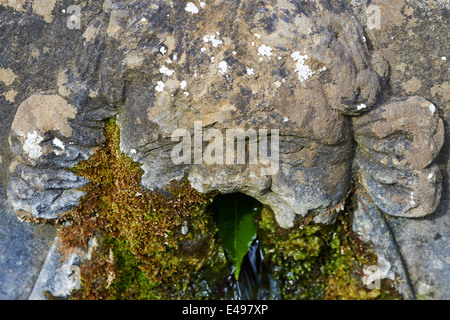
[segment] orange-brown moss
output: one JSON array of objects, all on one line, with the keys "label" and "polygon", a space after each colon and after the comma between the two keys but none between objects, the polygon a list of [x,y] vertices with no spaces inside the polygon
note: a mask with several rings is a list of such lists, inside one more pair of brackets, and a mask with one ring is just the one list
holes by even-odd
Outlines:
[{"label": "orange-brown moss", "polygon": [[[88,249],[89,240],[96,236],[99,244],[92,254],[92,258],[81,266],[82,289],[73,292],[72,299],[139,299],[214,298],[214,286],[221,283],[230,270],[219,242],[216,238],[216,227],[208,208],[215,194],[201,194],[192,188],[187,180],[173,181],[164,192],[150,192],[140,186],[142,170],[131,158],[121,153],[119,148],[120,136],[118,124],[112,119],[106,123],[105,139],[90,158],[76,166],[73,171],[89,179],[89,183],[82,189],[86,194],[80,201],[79,206],[61,217],[62,224],[58,232],[64,253],[75,247]],[[347,201],[334,226],[313,225],[310,217],[301,221],[291,230],[280,229],[276,224],[270,209],[265,207],[257,219],[258,235],[267,259],[280,288],[280,299],[362,299],[399,298],[394,293],[384,289],[370,291],[361,286],[361,266],[375,264],[376,258],[351,230],[351,201]],[[181,232],[182,225],[190,230],[187,234]]]},{"label": "orange-brown moss", "polygon": [[[168,188],[168,195],[158,191],[150,192],[140,186],[142,172],[140,166],[119,150],[120,133],[118,126],[112,118],[106,125],[105,139],[90,158],[74,167],[72,171],[89,179],[89,183],[81,190],[87,194],[81,199],[78,208],[64,214],[60,219],[69,221],[57,232],[65,252],[74,247],[88,248],[88,241],[95,236],[102,241],[93,258],[82,267],[82,275],[83,289],[72,296],[79,298],[94,299],[129,298],[133,296],[131,288],[124,288],[120,282],[128,282],[129,287],[136,287],[132,280],[121,277],[127,274],[141,284],[145,282],[147,287],[152,289],[148,296],[135,293],[142,298],[155,298],[166,295],[173,297],[183,293],[194,273],[205,265],[209,258],[217,252],[214,224],[210,220],[210,215],[206,212],[208,204],[212,201],[213,194],[201,194],[192,188],[186,179],[172,182]],[[181,228],[183,223],[188,225],[189,233],[182,235]],[[166,285],[166,289],[158,291],[156,288]]]}]

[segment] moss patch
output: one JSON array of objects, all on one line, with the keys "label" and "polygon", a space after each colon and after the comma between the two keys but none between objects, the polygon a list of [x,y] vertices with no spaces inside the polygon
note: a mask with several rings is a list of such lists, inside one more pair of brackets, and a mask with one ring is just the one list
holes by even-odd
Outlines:
[{"label": "moss patch", "polygon": [[282,299],[298,299],[307,300],[311,299],[342,300],[395,299],[401,298],[392,290],[390,282],[384,280],[380,289],[369,289],[362,284],[363,266],[376,265],[377,261],[376,255],[372,253],[369,246],[363,243],[351,230],[351,216],[347,211],[340,212],[334,225],[322,225],[312,224],[310,218],[296,223],[292,229],[287,231],[278,227],[274,221],[273,212],[266,206],[262,211],[259,224],[261,245],[264,250],[265,257],[272,270],[274,278],[278,280],[280,295]]},{"label": "moss patch", "polygon": [[[142,168],[119,150],[120,135],[119,128],[113,118],[106,123],[104,140],[89,159],[77,165],[71,170],[91,181],[81,190],[86,193],[78,207],[62,216],[58,234],[62,244],[61,251],[67,254],[74,248],[83,248],[87,250],[90,239],[95,237],[99,244],[93,252],[91,259],[81,265],[81,276],[82,288],[73,292],[70,299],[214,299],[221,296],[221,291],[232,268],[221,246],[210,205],[217,193],[201,194],[192,188],[187,180],[173,181],[166,190],[149,192],[141,187]],[[339,216],[337,222],[331,226],[314,225],[308,221],[299,222],[294,228],[287,230],[278,227],[269,208],[265,207],[256,218],[259,239],[273,276],[277,280],[281,299],[378,299],[399,297],[384,289],[369,290],[361,285],[362,266],[376,264],[376,257],[350,230],[350,214],[345,212]]]},{"label": "moss patch", "polygon": [[[80,206],[62,217],[70,223],[60,228],[58,233],[65,252],[74,247],[88,248],[88,240],[95,236],[101,244],[94,253],[93,259],[82,267],[82,289],[73,293],[72,297],[79,299],[126,299],[191,298],[202,295],[202,291],[192,293],[192,280],[200,269],[214,265],[214,272],[219,271],[216,265],[225,266],[226,262],[215,237],[216,230],[207,209],[213,198],[214,194],[201,194],[191,188],[187,180],[172,182],[165,192],[150,192],[140,187],[140,180],[143,173],[139,165],[119,150],[120,132],[113,118],[106,123],[105,138],[102,144],[87,161],[82,162],[72,170],[78,174],[88,178],[90,182],[81,190],[87,193],[80,201]],[[183,227],[189,229],[188,233],[181,232]]]}]

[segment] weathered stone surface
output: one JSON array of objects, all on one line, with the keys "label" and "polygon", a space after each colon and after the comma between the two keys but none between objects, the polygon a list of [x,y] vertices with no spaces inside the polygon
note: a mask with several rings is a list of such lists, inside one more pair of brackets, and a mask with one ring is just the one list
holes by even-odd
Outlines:
[{"label": "weathered stone surface", "polygon": [[[356,116],[365,112],[371,120],[369,111],[378,100],[383,82],[388,75],[386,61],[378,54],[374,55],[374,68],[361,24],[339,6],[327,1],[314,3],[274,2],[268,7],[258,2],[229,3],[225,2],[212,3],[192,12],[183,1],[176,5],[161,0],[158,4],[126,2],[121,3],[105,2],[102,9],[108,14],[94,18],[86,28],[78,45],[83,55],[93,59],[78,59],[79,64],[59,71],[56,80],[58,94],[34,94],[21,103],[12,126],[11,145],[18,161],[36,168],[56,163],[66,168],[88,155],[82,144],[95,145],[93,140],[100,132],[87,124],[103,119],[114,112],[114,107],[98,107],[101,101],[120,107],[119,120],[122,131],[121,149],[143,164],[144,171],[143,184],[150,189],[163,187],[172,179],[181,178],[188,169],[191,183],[200,191],[244,192],[271,206],[281,227],[291,227],[296,213],[302,216],[316,212],[316,222],[332,223],[333,217],[324,221],[322,213],[343,201],[347,192],[354,146],[352,141],[349,115]],[[54,217],[57,211],[71,206],[76,199],[76,193],[66,194],[67,202],[47,186],[27,187],[22,172],[13,172],[8,195],[17,210],[25,211],[36,217]],[[267,164],[258,152],[255,162],[236,165],[225,140],[229,129],[234,130],[265,130],[279,134],[279,160],[269,162],[272,172],[267,175]],[[194,154],[175,164],[172,151],[180,138],[173,135],[180,129],[191,133],[182,139],[189,139]],[[63,185],[65,189],[76,189],[80,183],[69,176],[58,178],[75,183]],[[35,117],[44,107],[50,110],[44,118]],[[390,147],[386,135],[380,137],[384,147]],[[201,134],[200,146],[192,145],[192,141]],[[357,134],[357,143],[370,144],[362,138]],[[407,105],[394,107],[403,113]],[[221,18],[209,20],[210,14]],[[182,28],[172,28],[182,22]],[[257,145],[263,142],[260,135]],[[200,129],[193,128],[200,122]]]},{"label": "weathered stone surface", "polygon": [[11,205],[8,202],[2,185],[0,188],[0,288],[0,300],[28,300],[35,282],[39,274],[45,258],[55,234],[54,226],[44,225],[34,225],[18,220]]},{"label": "weathered stone surface", "polygon": [[428,166],[438,155],[444,142],[444,127],[442,119],[438,116],[436,106],[422,97],[414,96],[406,98],[391,100],[364,115],[352,118],[355,138],[359,146],[373,158],[385,166],[408,170],[421,170]]},{"label": "weathered stone surface", "polygon": [[396,244],[402,256],[405,268],[409,275],[410,282],[414,290],[416,298],[421,299],[444,300],[450,300],[449,280],[450,276],[450,252],[449,248],[450,238],[450,216],[449,214],[450,204],[447,198],[438,208],[435,213],[420,219],[407,219],[386,215],[386,220],[395,237]]},{"label": "weathered stone surface", "polygon": [[439,153],[444,142],[444,123],[437,114],[435,105],[421,97],[414,96],[406,98],[390,100],[375,109],[357,117],[352,117],[355,139],[358,144],[358,148],[355,159],[355,163],[361,171],[362,181],[373,200],[380,209],[394,216],[419,217],[433,213],[439,204],[442,191],[442,177],[439,167],[433,162]]},{"label": "weathered stone surface", "polygon": [[16,169],[10,176],[8,186],[8,192],[9,200],[13,206],[19,217],[24,218],[55,219],[61,213],[77,206],[78,200],[84,193],[75,189],[82,187],[87,181],[64,169],[54,170],[56,169],[39,170],[39,171],[21,164],[17,164]]},{"label": "weathered stone surface", "polygon": [[352,225],[353,231],[357,233],[365,243],[370,243],[373,251],[378,255],[377,267],[382,271],[376,280],[390,279],[398,292],[406,299],[412,299],[416,298],[414,289],[410,282],[408,270],[404,263],[401,253],[399,250],[393,233],[385,219],[385,215],[380,211],[368,195],[363,188],[359,187],[355,196],[358,204],[356,209],[353,213],[353,221]]},{"label": "weathered stone surface", "polygon": [[[11,202],[7,197],[7,188],[9,177],[13,180],[21,176],[22,172],[11,173],[9,169],[24,167],[24,175],[41,177],[40,183],[54,185],[50,176],[48,181],[40,174],[40,170],[49,170],[55,168],[56,172],[78,161],[75,156],[71,159],[75,147],[85,154],[89,154],[93,146],[97,144],[102,134],[102,122],[97,122],[95,131],[91,129],[93,116],[88,123],[86,117],[77,123],[70,122],[71,134],[69,139],[65,139],[62,134],[57,136],[65,145],[66,155],[51,155],[52,159],[46,166],[43,160],[39,169],[17,159],[18,153],[13,153],[9,142],[12,125],[19,106],[31,96],[53,96],[58,95],[65,98],[65,103],[76,107],[77,118],[81,119],[82,109],[79,105],[80,100],[91,114],[97,109],[92,102],[85,102],[89,92],[83,95],[83,88],[78,89],[79,95],[74,95],[69,99],[61,93],[66,93],[58,84],[58,75],[70,65],[76,63],[72,60],[81,52],[76,49],[80,32],[66,28],[67,15],[61,11],[68,6],[61,1],[1,1],[0,3],[0,44],[2,48],[0,55],[0,299],[28,299],[32,291],[56,233],[54,225],[34,224],[17,219],[17,215]],[[43,151],[52,150],[55,130],[49,132],[38,132],[44,139],[40,145]],[[36,121],[24,126],[33,126],[50,114],[56,115],[43,105]],[[96,15],[101,11],[91,2],[89,9],[84,12],[84,18],[89,19],[90,15]],[[48,194],[49,189],[41,189],[32,199],[37,203],[42,194]],[[17,189],[17,195],[36,192],[27,186],[23,189]],[[50,119],[47,123],[51,128],[54,119]],[[33,115],[21,113],[28,119]],[[23,153],[21,146],[12,142]],[[69,145],[70,140],[75,142],[73,146]],[[50,22],[44,20],[44,14]],[[42,10],[47,5],[48,11]],[[54,150],[60,150],[56,145]]]},{"label": "weathered stone surface", "polygon": [[63,299],[68,297],[72,290],[81,288],[81,276],[80,263],[91,258],[92,251],[97,244],[96,239],[93,237],[89,243],[89,247],[87,252],[80,250],[71,253],[67,257],[63,257],[58,250],[59,242],[57,237],[55,239],[50,250],[29,297],[30,300],[45,300],[49,298],[44,294],[46,293],[57,299]]},{"label": "weathered stone surface", "polygon": [[395,216],[412,217],[421,217],[433,213],[439,204],[441,196],[442,188],[441,184],[442,178],[438,165],[431,165],[425,169],[421,170],[401,170],[384,166],[371,158],[362,151],[358,150],[354,163],[360,167],[362,182],[378,207],[387,213]]},{"label": "weathered stone surface", "polygon": [[[212,3],[194,13],[187,10],[184,2],[174,6],[161,1],[158,6],[142,5],[138,10],[130,5],[112,6],[106,34],[107,41],[118,42],[120,51],[113,53],[123,67],[118,76],[127,73],[126,98],[119,119],[122,129],[122,149],[142,164],[145,171],[143,183],[147,188],[156,188],[167,184],[170,179],[182,177],[187,168],[192,185],[201,191],[244,192],[271,206],[275,211],[278,223],[284,227],[292,226],[294,216],[323,211],[340,203],[347,193],[353,147],[349,120],[343,114],[358,114],[372,107],[380,90],[379,77],[370,66],[370,56],[362,39],[363,31],[359,23],[337,7],[321,2],[318,9],[312,4],[303,3],[273,2],[269,8],[258,2],[233,3],[225,2]],[[212,129],[225,140],[227,129],[280,130],[280,156],[279,167],[273,175],[261,175],[262,164],[228,165],[223,157],[215,163],[189,161],[186,165],[174,165],[170,152],[177,143],[169,139],[176,129],[186,129],[195,140],[194,121],[201,121],[203,137]],[[151,33],[153,42],[139,42],[139,39],[147,39]],[[184,21],[182,28],[171,28],[180,21]],[[201,148],[204,154],[208,150],[205,142]],[[212,14],[218,19],[208,19]]]},{"label": "weathered stone surface", "polygon": [[[449,222],[449,175],[450,161],[448,143],[450,136],[450,122],[448,64],[448,54],[449,50],[448,33],[448,1],[443,0],[433,1],[383,0],[367,1],[355,1],[349,8],[366,27],[368,18],[366,10],[370,4],[379,6],[381,15],[380,28],[365,28],[366,36],[373,50],[381,52],[389,64],[389,79],[386,91],[389,95],[397,97],[408,96],[420,96],[436,105],[436,113],[444,120],[445,134],[444,145],[435,160],[442,174],[442,190],[440,204],[434,213],[421,218],[409,219],[389,215],[385,216],[402,256],[417,298],[449,300],[449,270],[448,255],[450,251],[448,238]],[[417,154],[415,158],[420,159],[422,154]],[[412,112],[408,117],[415,118]]]},{"label": "weathered stone surface", "polygon": [[[144,186],[152,189],[164,186],[172,179],[182,177],[186,171],[193,186],[202,191],[215,189],[225,192],[244,192],[271,206],[280,225],[289,228],[297,215],[317,214],[315,222],[332,223],[335,216],[323,213],[345,200],[353,166],[361,173],[362,181],[377,207],[390,215],[421,218],[413,222],[403,218],[391,218],[393,238],[398,239],[401,253],[404,247],[422,257],[436,257],[439,251],[449,251],[445,243],[424,246],[416,239],[435,233],[449,208],[442,205],[448,197],[448,148],[439,149],[449,138],[448,80],[446,70],[448,4],[444,1],[377,0],[373,1],[226,1],[187,5],[186,1],[135,1],[73,2],[81,8],[81,29],[68,29],[66,3],[58,1],[0,1],[0,44],[5,47],[0,60],[0,180],[8,191],[8,199],[20,216],[51,219],[77,203],[80,194],[75,190],[86,182],[64,169],[89,156],[101,138],[104,119],[117,114],[122,131],[121,149],[144,165]],[[228,165],[205,163],[175,164],[171,154],[178,142],[170,139],[175,129],[185,129],[193,141],[197,133],[226,137],[226,129],[279,130],[279,166],[274,174],[262,175],[260,171],[271,166],[266,163]],[[416,272],[414,286],[424,283],[433,287],[439,281],[449,288],[448,263],[440,270],[414,259],[411,252],[405,265]],[[381,14],[380,27],[369,27],[371,15],[366,10],[371,4],[379,7]],[[373,222],[373,233],[386,227],[378,219]],[[432,274],[433,284],[424,281],[424,274]],[[385,258],[396,267],[396,255]],[[434,298],[443,297],[443,291],[434,290]],[[200,130],[194,131],[195,121],[203,123]],[[204,140],[201,151],[212,151]]]},{"label": "weathered stone surface", "polygon": [[82,159],[86,159],[90,153],[89,149],[74,145],[73,132],[69,122],[76,117],[77,112],[76,108],[67,103],[65,99],[58,95],[32,95],[20,104],[11,127],[10,142],[11,147],[16,156],[16,160],[11,164],[8,191],[9,198],[16,211],[21,217],[30,216],[36,218],[52,219],[62,212],[76,206],[82,193],[76,190],[84,185],[86,181],[65,169],[73,166]]}]

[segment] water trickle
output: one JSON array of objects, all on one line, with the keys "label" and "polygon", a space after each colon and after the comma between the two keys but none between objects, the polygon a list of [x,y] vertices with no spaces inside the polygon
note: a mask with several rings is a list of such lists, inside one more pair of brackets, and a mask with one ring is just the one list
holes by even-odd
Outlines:
[{"label": "water trickle", "polygon": [[276,283],[271,274],[264,260],[263,253],[260,247],[259,240],[255,238],[248,253],[244,258],[238,280],[234,279],[233,271],[227,280],[230,286],[227,293],[228,299],[235,300],[260,300],[277,299],[278,297]]},{"label": "water trickle", "polygon": [[[238,278],[236,280],[235,271],[235,267],[231,263],[231,269],[228,275],[218,287],[216,292],[218,299],[237,300],[257,300],[278,299],[278,294],[277,285],[271,274],[266,262],[264,260],[264,256],[258,239],[255,232],[255,236],[252,241],[247,253],[243,257]],[[262,205],[255,199],[240,193],[230,194],[219,196],[215,202],[215,208],[216,212],[220,210],[230,210],[234,214],[248,214],[250,211],[256,213],[260,211]]]}]

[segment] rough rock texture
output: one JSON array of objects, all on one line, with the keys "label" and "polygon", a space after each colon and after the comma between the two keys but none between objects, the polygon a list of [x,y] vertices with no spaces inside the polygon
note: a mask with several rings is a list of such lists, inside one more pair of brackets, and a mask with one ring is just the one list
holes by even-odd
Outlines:
[{"label": "rough rock texture", "polygon": [[[442,147],[448,139],[448,79],[445,55],[448,51],[446,16],[448,12],[446,1],[283,1],[215,1],[208,3],[181,1],[96,1],[91,3],[56,1],[0,1],[0,44],[7,49],[0,53],[0,153],[1,181],[10,203],[20,217],[52,219],[75,204],[82,194],[76,190],[86,182],[66,169],[87,158],[102,137],[103,119],[118,115],[122,136],[121,149],[143,165],[145,187],[158,188],[187,172],[192,185],[201,191],[244,192],[271,206],[281,227],[291,227],[296,216],[315,214],[315,222],[332,223],[335,217],[326,211],[339,206],[346,197],[352,175],[358,173],[365,188],[379,211],[370,210],[374,231],[370,238],[400,274],[409,272],[409,281],[415,286],[406,295],[413,298],[420,294],[430,298],[448,297],[445,290],[434,290],[438,280],[450,287],[448,248],[444,226],[450,226],[448,215],[448,149]],[[229,129],[256,130],[256,139],[251,136],[245,144],[248,157],[255,146],[267,145],[272,157],[264,158],[260,152],[253,163],[229,164],[226,140]],[[173,163],[173,152],[181,137],[192,142],[183,163]],[[69,29],[66,9],[72,3],[80,6],[80,29]],[[398,253],[382,240],[382,230],[390,228]],[[379,26],[373,27],[371,6],[376,6],[380,13]],[[418,257],[433,258],[440,268],[422,264]],[[355,214],[355,226],[366,221],[363,214]],[[430,239],[431,234],[441,234],[441,239],[423,242],[416,239]],[[274,150],[279,135],[279,154]],[[398,255],[404,258],[400,269]],[[204,141],[195,140],[201,133]]]},{"label": "rough rock texture", "polygon": [[[377,280],[386,279],[392,280],[398,292],[406,299],[411,299],[415,297],[414,289],[410,282],[408,270],[398,249],[394,234],[387,223],[383,214],[374,203],[370,197],[361,186],[357,191],[356,198],[358,203],[358,207],[353,213],[353,222],[352,229],[367,243],[372,244],[374,250],[378,255],[377,266],[382,269]],[[372,227],[375,220],[377,223],[377,228]]]},{"label": "rough rock texture", "polygon": [[[393,97],[420,96],[433,103],[436,108],[436,113],[443,119],[445,130],[444,146],[435,160],[440,169],[442,181],[441,201],[435,212],[422,218],[408,219],[387,215],[383,215],[392,232],[414,290],[414,297],[428,299],[450,299],[449,280],[450,274],[449,243],[450,218],[449,213],[449,153],[448,142],[450,138],[449,120],[450,116],[449,97],[448,60],[449,44],[448,39],[448,14],[449,6],[448,1],[439,1],[377,0],[370,3],[380,7],[381,19],[380,28],[364,28],[370,47],[384,56],[389,64],[389,75],[385,91]],[[366,27],[368,1],[360,1],[348,7]],[[421,154],[416,154],[415,159],[421,159]],[[379,242],[384,237],[380,233]],[[414,113],[408,116],[414,118]]]},{"label": "rough rock texture", "polygon": [[386,216],[386,220],[395,236],[395,240],[399,251],[403,258],[405,268],[409,275],[410,282],[414,289],[415,297],[421,299],[439,299],[450,300],[449,282],[450,274],[450,252],[449,248],[450,236],[449,230],[450,224],[448,213],[450,209],[450,204],[448,199],[442,201],[436,212],[430,217],[405,221],[401,218]]},{"label": "rough rock texture", "polygon": [[44,263],[48,251],[56,234],[55,230],[52,226],[44,225],[35,225],[19,221],[12,207],[6,200],[4,187],[0,187],[0,193],[2,196],[0,203],[0,300],[17,300],[28,299]]},{"label": "rough rock texture", "polygon": [[[59,73],[57,79],[58,95],[32,95],[21,103],[12,126],[10,139],[17,161],[37,169],[37,175],[43,173],[41,167],[53,166],[42,180],[34,183],[33,174],[21,166],[13,168],[9,184],[9,196],[17,212],[35,217],[49,218],[75,204],[81,193],[69,190],[79,187],[84,182],[65,171],[56,171],[55,162],[65,168],[89,154],[79,145],[96,133],[81,131],[86,136],[75,141],[69,122],[86,127],[86,121],[95,121],[107,114],[96,108],[97,100],[106,101],[117,107],[122,131],[122,149],[143,164],[144,173],[143,184],[149,188],[160,188],[175,178],[181,178],[189,169],[189,178],[194,187],[202,191],[244,192],[271,206],[280,226],[291,227],[297,213],[302,216],[316,212],[315,222],[331,223],[334,215],[319,214],[342,203],[347,192],[354,147],[349,116],[356,116],[370,110],[378,100],[386,70],[381,57],[376,56],[375,64],[380,76],[374,70],[362,26],[355,18],[331,2],[223,2],[211,3],[200,8],[181,2],[138,3],[131,1],[122,3],[104,2],[102,15],[92,19],[82,37],[80,63]],[[262,130],[270,135],[270,149],[280,151],[271,155],[268,169],[261,152],[241,164],[225,140],[229,138],[228,130],[242,130],[249,135],[248,150],[269,143],[261,134]],[[187,131],[182,138],[194,155],[187,154],[180,164],[173,160],[173,151],[179,139],[176,129]],[[441,122],[436,133],[439,137],[428,160],[432,162],[443,143],[443,127]],[[411,184],[421,184],[426,194],[439,193],[440,179],[433,185],[426,185],[411,177]],[[433,132],[422,132],[414,142],[416,149],[421,147]],[[418,202],[419,210],[430,214],[439,201],[432,204]],[[395,127],[395,114],[385,114],[382,123]],[[405,208],[397,205],[387,212],[403,216]],[[398,104],[392,108],[401,113],[407,113],[408,104]],[[49,111],[45,118],[36,117],[44,107]],[[413,118],[407,132],[420,125]],[[373,142],[356,138],[362,147]],[[254,130],[258,134],[253,141],[248,130]],[[371,113],[361,118],[373,119]],[[81,58],[89,55],[93,58],[88,60]],[[386,198],[378,189],[379,197]]]},{"label": "rough rock texture", "polygon": [[80,288],[81,284],[80,278],[81,274],[80,264],[86,260],[90,260],[91,258],[92,251],[95,247],[97,245],[96,238],[92,238],[89,244],[87,253],[81,250],[73,252],[67,257],[63,258],[58,250],[59,242],[57,237],[55,240],[46,258],[38,278],[35,283],[32,291],[29,297],[30,300],[43,300],[47,299],[46,293],[50,294],[52,298],[61,299],[67,298],[70,294],[72,290]]},{"label": "rough rock texture", "polygon": [[389,101],[374,110],[353,119],[354,135],[359,147],[356,156],[356,162],[362,172],[362,180],[373,200],[380,209],[394,216],[419,217],[433,213],[438,205],[441,197],[441,183],[442,179],[439,167],[433,161],[439,153],[444,141],[444,127],[443,122],[437,114],[434,104],[420,97],[413,97]]},{"label": "rough rock texture", "polygon": [[[117,42],[119,50],[113,55],[124,68],[116,77],[121,78],[126,73],[126,95],[119,118],[122,129],[122,149],[144,165],[144,186],[151,188],[161,187],[174,178],[181,178],[187,168],[192,185],[202,191],[217,189],[223,192],[244,192],[271,206],[276,213],[278,223],[286,228],[292,225],[295,214],[303,215],[338,205],[344,198],[348,187],[350,163],[353,150],[349,120],[337,110],[357,114],[357,104],[364,103],[370,108],[379,89],[377,74],[370,68],[370,59],[361,39],[363,32],[359,24],[349,16],[336,10],[319,10],[311,5],[284,3],[226,2],[211,3],[195,12],[188,11],[184,2],[173,5],[161,1],[157,6],[141,6],[137,11],[133,5],[113,6],[106,30],[106,41]],[[204,153],[198,164],[195,155],[183,165],[174,166],[170,152],[178,142],[170,138],[177,128],[187,130],[195,141],[194,121],[200,121],[204,141],[209,141],[208,132],[220,142],[227,137],[227,129],[260,130],[279,130],[280,159],[274,174],[264,175],[261,170],[265,167],[260,158],[254,164],[230,165],[228,159],[230,149],[225,147],[224,156],[207,160],[208,151],[206,143],[199,147]],[[367,91],[357,97],[360,86]],[[183,21],[183,28],[172,28],[180,22]],[[153,34],[152,42],[142,42]],[[351,38],[349,42],[341,41],[340,38]],[[260,135],[257,144],[262,143]]]}]

